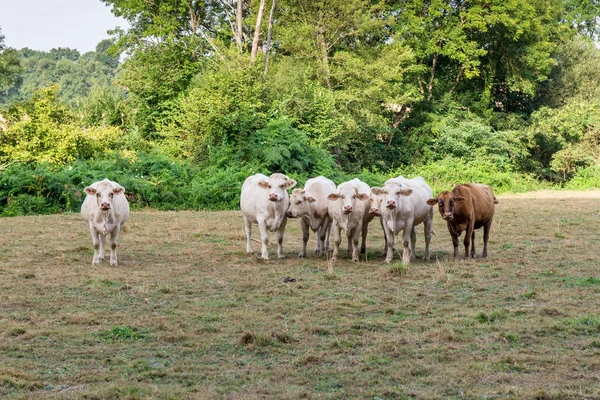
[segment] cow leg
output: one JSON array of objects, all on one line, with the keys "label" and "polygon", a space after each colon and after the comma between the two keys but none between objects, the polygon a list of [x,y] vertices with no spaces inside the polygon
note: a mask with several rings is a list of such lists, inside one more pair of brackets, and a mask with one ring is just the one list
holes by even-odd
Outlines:
[{"label": "cow leg", "polygon": [[[282,221],[276,234],[277,240],[277,246],[278,246],[277,250],[278,258],[281,259],[285,258],[285,257],[283,249],[283,241],[284,233],[287,222],[287,218],[284,218]],[[308,232],[307,235],[308,237]]]},{"label": "cow leg", "polygon": [[120,226],[116,226],[111,234],[110,245],[110,265],[112,266],[116,266],[118,265],[117,258],[117,243],[118,237],[120,230]]},{"label": "cow leg", "polygon": [[247,240],[247,253],[251,253],[253,252],[252,248],[251,237],[251,221],[245,216],[244,215],[245,231],[245,232]]},{"label": "cow leg", "polygon": [[337,222],[333,222],[332,226],[332,230],[334,235],[334,246],[332,256],[332,261],[336,261],[338,256],[339,251],[339,247],[341,243],[341,235],[340,228]]},{"label": "cow leg", "polygon": [[492,221],[490,221],[484,225],[484,237],[483,235],[484,246],[482,256],[482,258],[487,258],[487,246],[489,238],[490,228],[491,230]]},{"label": "cow leg", "polygon": [[385,232],[385,228],[384,224],[383,219],[384,218],[380,217],[380,222],[382,229],[384,233],[384,248],[383,246],[382,256],[384,256],[384,258],[387,254],[387,236]]},{"label": "cow leg", "polygon": [[424,222],[424,226],[425,246],[425,250],[424,259],[428,261],[430,261],[430,242],[432,235],[432,222],[433,212],[431,212],[431,217],[426,219]]},{"label": "cow leg", "polygon": [[261,237],[261,257],[266,260],[269,258],[267,246],[269,242],[268,231],[265,220],[259,220],[258,223],[259,228]]},{"label": "cow leg", "polygon": [[[361,239],[361,233],[365,233],[363,227],[359,226],[353,231],[352,238],[352,261],[356,263],[360,262],[359,261],[359,246],[358,248],[360,237]],[[364,243],[364,238],[365,236],[363,234],[363,241]],[[362,252],[362,247],[361,249],[361,254]]]},{"label": "cow leg", "polygon": [[412,251],[411,257],[411,261],[417,260],[416,259],[416,239],[417,241],[416,227],[413,227],[412,229],[410,238],[411,242],[411,253]]},{"label": "cow leg", "polygon": [[475,259],[476,258],[475,241],[475,230],[473,230],[471,237],[471,247],[470,254],[471,258]]},{"label": "cow leg", "polygon": [[395,249],[396,248],[395,243],[395,239],[394,232],[386,225],[388,224],[383,224],[385,234],[386,238],[387,248],[387,252],[385,260],[385,262],[389,264],[392,261]]},{"label": "cow leg", "polygon": [[352,239],[353,237],[351,231],[346,231],[347,239],[347,257],[350,258],[352,257]]},{"label": "cow leg", "polygon": [[318,255],[323,255],[328,250],[328,246],[329,232],[330,226],[324,224],[319,228],[318,232],[318,236],[317,239],[320,244],[321,251]]},{"label": "cow leg", "polygon": [[363,221],[363,225],[361,230],[362,236],[362,240],[360,250],[361,255],[366,253],[366,242],[368,230],[368,223],[364,223]]},{"label": "cow leg", "polygon": [[323,227],[319,227],[316,231],[312,230],[314,231],[316,236],[316,240],[315,251],[314,250],[315,255],[319,255],[321,252],[321,247],[322,249],[320,237],[321,228]]},{"label": "cow leg", "polygon": [[411,250],[409,244],[410,237],[412,233],[413,228],[412,221],[407,221],[404,227],[403,231],[402,242],[403,248],[402,263],[405,265],[409,265],[411,258]]},{"label": "cow leg", "polygon": [[454,251],[453,253],[453,257],[455,260],[458,256],[458,252],[459,236],[450,222],[447,222],[447,227],[452,238],[453,247]]},{"label": "cow leg", "polygon": [[105,234],[99,234],[99,242],[100,240],[99,247],[99,254],[98,259],[99,261],[103,261],[105,258],[106,238],[107,235]]},{"label": "cow leg", "polygon": [[469,248],[471,244],[471,239],[474,232],[473,225],[469,223],[469,224],[466,231],[464,241],[465,253],[465,259],[469,259]]},{"label": "cow leg", "polygon": [[330,249],[330,234],[332,227],[332,223],[331,219],[327,216],[325,219],[326,223],[323,224],[326,226],[325,232],[326,230],[325,244],[324,242],[325,248],[324,246],[325,250],[329,251]]},{"label": "cow leg", "polygon": [[98,232],[92,227],[90,227],[90,233],[92,238],[94,253],[92,262],[92,266],[97,265],[100,263],[99,257],[100,241]]},{"label": "cow leg", "polygon": [[[300,253],[298,255],[299,258],[303,258],[306,257],[307,252],[306,251],[307,243],[309,239],[309,226],[307,221],[303,218],[301,218],[300,221],[301,226],[302,230],[302,249]],[[318,249],[318,245],[317,243],[317,247]]]}]

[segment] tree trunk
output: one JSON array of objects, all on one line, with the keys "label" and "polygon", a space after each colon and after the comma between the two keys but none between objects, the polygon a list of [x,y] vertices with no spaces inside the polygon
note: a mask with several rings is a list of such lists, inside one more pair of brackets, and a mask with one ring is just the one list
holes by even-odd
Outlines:
[{"label": "tree trunk", "polygon": [[263,81],[265,80],[267,75],[269,58],[271,47],[272,36],[272,32],[274,21],[274,14],[276,6],[276,0],[272,0],[272,4],[269,16],[268,30],[266,46],[265,51],[265,66],[263,76]]},{"label": "tree trunk", "polygon": [[236,36],[236,40],[240,53],[242,52],[243,40],[243,24],[242,26],[243,18],[243,0],[237,0],[236,26],[237,26]]},{"label": "tree trunk", "polygon": [[328,55],[328,49],[323,30],[324,29],[320,28],[317,33],[318,41],[320,47],[324,72],[326,85],[328,89],[331,89],[330,74]]},{"label": "tree trunk", "polygon": [[461,66],[457,75],[455,79],[455,83],[454,84],[449,92],[451,95],[457,87],[460,81],[462,74],[464,71],[464,65],[461,65]]},{"label": "tree trunk", "polygon": [[256,26],[252,45],[251,56],[251,63],[254,63],[258,50],[258,46],[260,35],[263,13],[266,0],[260,0],[259,10],[258,12]]},{"label": "tree trunk", "polygon": [[431,70],[431,74],[427,89],[428,89],[428,93],[427,100],[431,100],[433,93],[432,93],[434,81],[435,73],[436,66],[438,58],[438,53],[436,53],[433,58]]}]

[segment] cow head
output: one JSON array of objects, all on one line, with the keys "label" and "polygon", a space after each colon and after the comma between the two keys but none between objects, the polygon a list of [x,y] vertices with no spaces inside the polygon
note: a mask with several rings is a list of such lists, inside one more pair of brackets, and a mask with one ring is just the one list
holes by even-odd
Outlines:
[{"label": "cow head", "polygon": [[327,197],[329,201],[338,201],[340,206],[341,212],[346,215],[351,214],[354,210],[363,206],[362,202],[369,199],[369,195],[365,193],[360,193],[356,187],[352,185],[345,185],[343,184],[338,187],[338,191],[334,193],[330,193]]},{"label": "cow head", "polygon": [[452,192],[444,191],[438,194],[437,198],[427,200],[427,204],[432,206],[437,204],[439,208],[439,211],[443,219],[447,221],[452,221],[454,216],[454,210],[455,204],[464,204],[465,198],[461,196],[455,196]]},{"label": "cow head", "polygon": [[370,199],[370,208],[369,213],[374,215],[381,216],[381,209],[382,203],[384,199],[383,193],[383,189],[378,187],[373,187],[371,190],[369,201]]},{"label": "cow head", "polygon": [[296,185],[296,181],[287,177],[285,174],[276,173],[271,175],[268,179],[258,182],[258,186],[264,189],[268,189],[269,191],[268,198],[270,201],[277,202],[281,201],[288,196],[286,190],[291,188]]},{"label": "cow head", "polygon": [[301,189],[294,189],[290,197],[290,204],[287,212],[286,213],[287,217],[296,218],[304,216],[310,214],[310,204],[316,202],[315,198],[306,194],[305,190]]},{"label": "cow head", "polygon": [[125,188],[106,179],[89,186],[84,189],[87,195],[94,196],[96,197],[97,204],[100,209],[104,211],[110,210],[112,206],[114,196],[121,194],[125,192]]},{"label": "cow head", "polygon": [[390,210],[396,209],[400,204],[403,196],[409,196],[412,194],[413,190],[407,187],[400,182],[392,181],[387,181],[379,195],[382,197],[381,206],[383,206]]}]

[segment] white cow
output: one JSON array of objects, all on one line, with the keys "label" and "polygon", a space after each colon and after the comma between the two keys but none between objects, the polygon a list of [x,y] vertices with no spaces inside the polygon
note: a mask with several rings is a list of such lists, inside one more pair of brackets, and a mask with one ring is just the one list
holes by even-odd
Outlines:
[{"label": "white cow", "polygon": [[268,230],[277,232],[278,252],[278,258],[284,258],[283,247],[283,235],[287,221],[286,212],[289,206],[289,196],[286,190],[296,186],[296,181],[280,173],[276,173],[268,177],[262,174],[258,174],[248,177],[243,184],[241,193],[240,202],[241,210],[244,216],[246,239],[247,237],[247,253],[252,253],[251,234],[251,227],[252,223],[257,223],[259,227],[261,238],[261,254],[263,259],[268,260],[268,253],[267,246],[269,241],[268,234]]},{"label": "white cow", "polygon": [[106,179],[96,182],[85,188],[86,196],[81,209],[81,215],[88,224],[93,243],[94,251],[92,265],[98,265],[105,257],[105,248],[106,236],[111,233],[110,246],[110,265],[117,266],[117,242],[119,233],[124,223],[129,218],[130,210],[128,202],[124,194],[126,189],[119,184]]},{"label": "white cow", "polygon": [[[371,188],[371,194],[383,197],[381,211],[387,242],[387,251],[385,263],[391,262],[395,248],[395,237],[402,229],[403,233],[402,241],[403,247],[403,264],[409,264],[411,260],[415,258],[416,240],[416,226],[422,223],[424,224],[425,244],[425,259],[430,260],[429,247],[432,231],[433,208],[426,201],[432,197],[432,190],[422,177],[418,177],[408,180],[402,177],[397,177],[385,182],[383,188]],[[411,243],[409,249],[409,238]]]},{"label": "white cow", "polygon": [[369,214],[369,194],[370,189],[367,184],[356,178],[350,181],[342,183],[338,186],[336,192],[328,195],[329,203],[328,209],[332,222],[332,229],[334,236],[334,248],[332,256],[332,261],[336,261],[339,251],[339,246],[341,242],[341,230],[344,230],[348,239],[348,252],[352,251],[352,262],[358,262],[358,244],[359,238],[362,232],[362,241],[361,252],[366,251],[366,236],[368,228],[368,222],[373,219],[373,215]]},{"label": "white cow", "polygon": [[294,189],[290,198],[290,205],[286,215],[290,218],[301,218],[300,221],[302,232],[303,245],[298,257],[306,257],[306,248],[309,237],[309,226],[317,235],[317,242],[315,250],[315,255],[323,255],[329,246],[329,236],[331,228],[331,220],[329,216],[328,209],[329,201],[327,196],[336,191],[336,186],[334,182],[322,176],[306,180],[305,189]]}]

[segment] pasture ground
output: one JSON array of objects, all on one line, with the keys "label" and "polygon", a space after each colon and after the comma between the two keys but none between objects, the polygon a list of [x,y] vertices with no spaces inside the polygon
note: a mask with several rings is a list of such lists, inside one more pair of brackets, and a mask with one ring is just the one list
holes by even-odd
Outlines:
[{"label": "pasture ground", "polygon": [[[290,219],[284,240],[287,259],[262,261],[257,241],[254,255],[246,255],[243,223],[240,212],[134,212],[120,240],[119,267],[91,266],[91,242],[87,228],[77,214],[0,219],[0,398],[64,399],[155,398],[161,399],[348,398],[373,399],[416,398],[512,398],[527,399],[600,398],[600,205],[598,192],[500,196],[487,260],[449,262],[452,242],[436,209],[431,263],[418,260],[407,267],[383,265],[381,228],[373,221],[366,254],[357,265],[342,257],[328,275],[325,258],[297,259],[301,239],[299,222]],[[417,247],[419,259],[423,253],[423,239],[420,230]],[[477,231],[477,250],[480,255],[482,232]],[[270,255],[275,255],[274,235]]]}]

